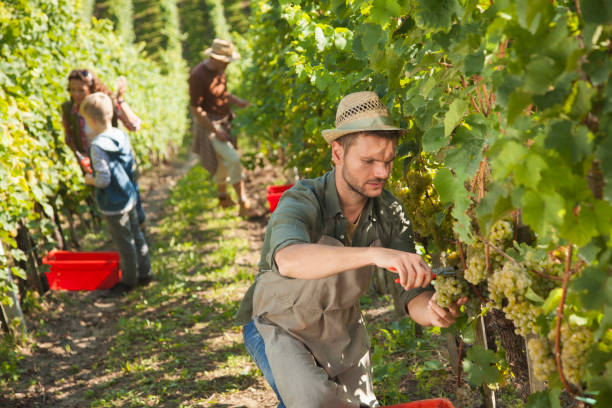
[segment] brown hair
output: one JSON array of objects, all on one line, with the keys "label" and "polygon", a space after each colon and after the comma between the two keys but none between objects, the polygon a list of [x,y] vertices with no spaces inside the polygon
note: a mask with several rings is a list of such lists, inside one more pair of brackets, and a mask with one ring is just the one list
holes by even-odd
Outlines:
[{"label": "brown hair", "polygon": [[357,137],[363,135],[373,135],[378,137],[387,139],[395,141],[397,143],[401,134],[401,131],[395,130],[378,130],[374,131],[360,131],[347,134],[343,135],[334,141],[337,142],[342,146],[344,150],[345,155],[354,142]]},{"label": "brown hair", "polygon": [[110,124],[113,116],[113,109],[112,102],[109,96],[101,92],[96,92],[85,97],[79,109],[81,115],[99,124]]},{"label": "brown hair", "polygon": [[92,94],[97,92],[101,92],[107,95],[112,99],[113,95],[110,89],[91,71],[87,69],[76,69],[71,71],[68,77],[68,82],[73,79],[79,80],[85,83],[88,87],[91,95]]}]

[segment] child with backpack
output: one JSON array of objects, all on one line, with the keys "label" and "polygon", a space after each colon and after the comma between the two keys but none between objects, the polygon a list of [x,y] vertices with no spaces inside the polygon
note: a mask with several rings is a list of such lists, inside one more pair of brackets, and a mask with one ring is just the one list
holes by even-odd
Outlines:
[{"label": "child with backpack", "polygon": [[119,251],[123,279],[111,290],[113,294],[121,295],[131,290],[137,285],[147,285],[152,279],[152,273],[148,246],[139,225],[136,207],[138,197],[134,174],[135,161],[127,134],[112,126],[113,105],[109,96],[101,92],[96,92],[87,96],[80,105],[80,113],[93,131],[87,136],[90,146],[89,151],[93,173],[85,175],[85,183],[94,186],[97,206],[108,224],[112,238]]}]

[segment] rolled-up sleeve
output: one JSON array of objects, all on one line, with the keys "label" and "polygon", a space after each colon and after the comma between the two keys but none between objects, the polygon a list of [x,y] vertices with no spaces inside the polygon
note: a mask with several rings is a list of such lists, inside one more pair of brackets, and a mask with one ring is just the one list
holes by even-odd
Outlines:
[{"label": "rolled-up sleeve", "polygon": [[312,243],[312,227],[318,217],[318,212],[319,204],[311,191],[297,189],[285,192],[280,201],[271,218],[267,228],[271,229],[269,252],[265,254],[267,264],[274,268],[275,267],[274,256],[281,249],[294,244]]}]

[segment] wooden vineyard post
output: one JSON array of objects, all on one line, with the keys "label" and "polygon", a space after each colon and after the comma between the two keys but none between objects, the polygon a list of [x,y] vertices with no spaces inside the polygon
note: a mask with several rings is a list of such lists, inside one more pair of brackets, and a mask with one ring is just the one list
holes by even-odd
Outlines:
[{"label": "wooden vineyard post", "polygon": [[[486,349],[488,349],[488,345],[485,326],[485,321],[483,316],[479,316],[476,323],[476,342],[480,345]],[[491,389],[490,389],[486,383],[482,384],[484,394],[485,404],[486,408],[496,408],[495,392]]]},{"label": "wooden vineyard post", "polygon": [[18,230],[17,240],[19,248],[26,254],[26,260],[24,264],[27,276],[27,282],[30,287],[36,290],[39,294],[43,294],[46,291],[41,279],[36,258],[34,251],[34,246],[31,239],[29,231],[22,220],[19,224],[20,226]]},{"label": "wooden vineyard post", "polygon": [[457,343],[455,335],[450,333],[446,333],[447,347],[450,365],[453,372],[458,378],[459,374],[459,370],[460,358],[458,351]]},{"label": "wooden vineyard post", "polygon": [[[0,308],[2,312],[2,319],[6,324],[9,331],[15,328],[20,328],[20,334],[27,332],[26,324],[23,313],[21,309],[15,285],[11,285],[13,289],[9,290],[8,295],[12,302],[12,305],[7,305],[0,302]],[[13,282],[12,274],[9,268],[7,268],[7,281],[11,283]],[[0,241],[0,256],[4,257],[5,254],[3,244]],[[15,320],[19,322],[17,325],[14,324]]]}]

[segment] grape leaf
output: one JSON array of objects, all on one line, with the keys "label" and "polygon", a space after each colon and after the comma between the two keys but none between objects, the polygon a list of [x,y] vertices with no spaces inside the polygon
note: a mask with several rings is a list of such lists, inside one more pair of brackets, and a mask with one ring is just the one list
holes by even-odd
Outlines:
[{"label": "grape leaf", "polygon": [[549,21],[552,13],[552,3],[548,0],[518,0],[516,3],[516,12],[519,24],[525,29],[534,34],[538,31],[539,27],[547,21]]},{"label": "grape leaf", "polygon": [[374,0],[372,3],[372,7],[370,11],[370,19],[375,23],[383,27],[390,23],[392,17],[400,17],[402,14],[402,9],[400,5],[397,0]]},{"label": "grape leaf", "polygon": [[510,94],[508,101],[508,105],[507,120],[508,124],[512,124],[518,115],[522,113],[525,108],[531,103],[532,99],[532,95],[528,93],[520,91],[515,91]]},{"label": "grape leaf", "polygon": [[541,172],[547,168],[547,162],[537,154],[529,152],[514,169],[514,179],[518,185],[523,185],[532,189],[536,189],[541,178]]},{"label": "grape leaf", "polygon": [[600,164],[605,182],[604,198],[609,202],[612,202],[612,160],[609,158],[612,157],[612,137],[605,137],[599,145],[596,150],[595,154],[600,163]]},{"label": "grape leaf", "polygon": [[535,95],[541,95],[546,93],[553,80],[556,79],[556,75],[551,72],[551,68],[554,64],[554,62],[551,58],[544,56],[539,56],[532,60],[525,68],[525,76],[524,89]]},{"label": "grape leaf", "polygon": [[467,353],[466,359],[463,362],[463,369],[467,375],[468,381],[474,385],[480,385],[484,383],[491,384],[498,382],[501,374],[496,365],[498,358],[494,352],[486,349],[480,345],[474,345]]},{"label": "grape leaf", "polygon": [[473,75],[480,74],[483,68],[485,56],[483,51],[480,51],[473,54],[466,56],[464,62],[464,69],[463,71],[466,76],[470,77]]},{"label": "grape leaf", "polygon": [[612,63],[607,53],[600,50],[592,51],[588,56],[588,63],[583,64],[582,67],[589,77],[593,85],[599,85],[604,83],[609,77],[610,73],[612,70]]},{"label": "grape leaf", "polygon": [[559,225],[562,220],[562,216],[565,206],[565,201],[562,196],[556,193],[544,193],[537,191],[527,191],[522,197],[523,220],[528,225],[538,234],[545,235],[549,233],[549,227]]},{"label": "grape leaf", "polygon": [[592,266],[587,266],[579,277],[571,281],[569,286],[570,290],[580,295],[580,298],[584,306],[589,309],[601,309],[606,301],[606,282],[607,278],[606,270],[600,267]]},{"label": "grape leaf", "polygon": [[462,99],[455,99],[451,104],[447,113],[444,118],[444,136],[448,138],[456,126],[460,123],[464,116],[467,112],[468,108],[468,102]]},{"label": "grape leaf", "polygon": [[423,135],[423,150],[428,153],[434,153],[447,144],[449,140],[444,134],[444,129],[442,126],[439,126],[428,129]]},{"label": "grape leaf", "polygon": [[375,49],[377,48],[382,36],[383,31],[379,25],[368,23],[362,24],[357,27],[354,32],[353,53],[357,59],[364,60],[368,60]]},{"label": "grape leaf", "polygon": [[[580,4],[583,20],[588,23],[601,24],[612,24],[612,4],[607,0],[581,0]],[[612,403],[609,405],[612,406]]]},{"label": "grape leaf", "polygon": [[612,406],[612,362],[608,362],[606,365],[606,370],[604,375],[602,376],[593,377],[589,382],[589,389],[595,391],[599,391],[595,398],[597,401],[594,408],[601,408],[608,407]]},{"label": "grape leaf", "polygon": [[585,126],[579,129],[575,133],[572,128],[572,122],[565,120],[559,120],[551,122],[545,141],[545,146],[560,153],[563,159],[566,161],[574,163],[581,161],[586,155],[590,153],[590,148]]},{"label": "grape leaf", "polygon": [[505,185],[498,183],[492,183],[488,186],[488,190],[483,198],[478,205],[477,210],[478,220],[481,230],[488,231],[493,223],[509,212],[513,209],[512,203],[508,196],[508,192]]},{"label": "grape leaf", "polygon": [[526,408],[551,408],[548,390],[540,391],[531,394],[528,399],[527,403]]},{"label": "grape leaf", "polygon": [[495,154],[491,153],[493,157],[492,162],[492,174],[495,179],[500,180],[509,176],[514,169],[519,163],[523,163],[523,158],[527,152],[527,148],[520,144],[514,140],[505,140],[498,143],[493,147],[496,149]]},{"label": "grape leaf", "polygon": [[564,221],[559,230],[562,237],[567,239],[580,247],[587,244],[598,234],[597,227],[597,219],[592,209],[588,206],[581,206],[577,217],[573,211],[568,211],[565,215]]},{"label": "grape leaf", "polygon": [[414,17],[417,23],[421,27],[436,30],[447,30],[451,25],[453,15],[460,10],[460,6],[456,0],[418,0],[416,10]]},{"label": "grape leaf", "polygon": [[581,117],[590,111],[592,106],[592,98],[597,94],[597,90],[592,87],[587,81],[577,81],[575,84],[571,95],[566,102],[565,107],[565,111],[575,116]]},{"label": "grape leaf", "polygon": [[464,125],[457,128],[453,137],[451,145],[445,156],[445,162],[448,167],[454,170],[459,179],[464,179],[467,177],[472,177],[479,168],[480,162],[482,159],[482,149],[484,145],[484,138],[478,126],[474,126],[470,132]]},{"label": "grape leaf", "polygon": [[470,219],[466,212],[470,205],[470,201],[468,193],[464,186],[462,181],[451,173],[449,169],[445,168],[439,170],[434,179],[434,184],[442,201],[451,203],[454,205],[452,213],[456,221],[454,229],[463,241],[468,242],[472,241],[470,230]]}]

